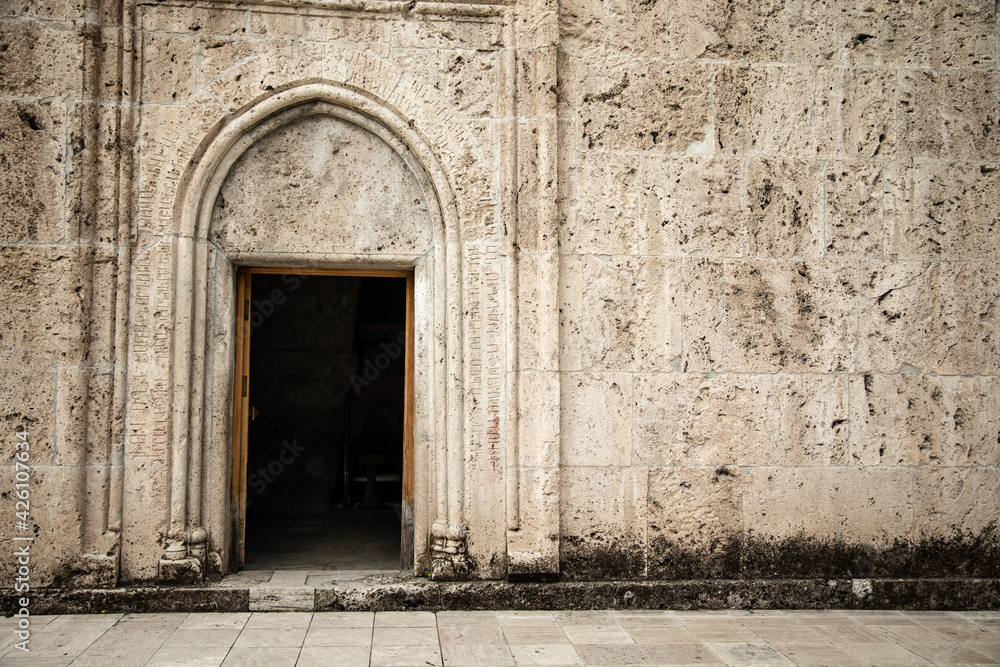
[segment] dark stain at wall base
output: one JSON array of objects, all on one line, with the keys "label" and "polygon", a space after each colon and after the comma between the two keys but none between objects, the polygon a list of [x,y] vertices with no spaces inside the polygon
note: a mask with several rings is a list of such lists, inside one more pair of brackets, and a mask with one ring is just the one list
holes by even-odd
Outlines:
[{"label": "dark stain at wall base", "polygon": [[884,546],[861,542],[853,543],[805,536],[782,539],[767,539],[734,535],[714,542],[706,547],[697,548],[661,537],[654,537],[647,552],[633,540],[593,539],[574,537],[562,539],[560,552],[561,580],[635,580],[833,578],[906,577],[1000,577],[1000,543],[995,525],[975,534],[957,532],[950,537],[939,537],[913,542],[898,540]]}]

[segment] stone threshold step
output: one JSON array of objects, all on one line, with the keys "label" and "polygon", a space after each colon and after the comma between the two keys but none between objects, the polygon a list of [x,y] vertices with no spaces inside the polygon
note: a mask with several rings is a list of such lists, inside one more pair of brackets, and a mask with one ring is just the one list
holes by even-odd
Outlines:
[{"label": "stone threshold step", "polygon": [[[1000,579],[835,579],[624,581],[521,583],[498,581],[442,582],[404,575],[367,577],[357,581],[337,582],[318,587],[271,585],[269,581],[253,585],[229,585],[226,581],[198,586],[159,586],[94,589],[65,589],[47,588],[31,590],[30,612],[36,614],[151,612],[223,612],[281,610],[318,611],[555,610],[590,609],[882,609],[909,610],[1000,610]],[[0,611],[9,616],[18,606],[19,593],[6,589],[0,591]]]}]

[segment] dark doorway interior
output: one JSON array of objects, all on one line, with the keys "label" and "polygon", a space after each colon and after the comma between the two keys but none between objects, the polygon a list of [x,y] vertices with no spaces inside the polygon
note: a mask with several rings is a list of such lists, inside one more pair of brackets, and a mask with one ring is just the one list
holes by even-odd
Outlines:
[{"label": "dark doorway interior", "polygon": [[249,394],[250,416],[247,451],[246,569],[399,569],[401,481],[403,464],[406,278],[254,274],[251,281]]}]

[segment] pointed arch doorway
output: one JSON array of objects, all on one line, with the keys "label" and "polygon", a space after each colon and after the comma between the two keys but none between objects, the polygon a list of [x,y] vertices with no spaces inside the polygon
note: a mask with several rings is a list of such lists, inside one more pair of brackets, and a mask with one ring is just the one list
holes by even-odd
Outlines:
[{"label": "pointed arch doorway", "polygon": [[323,269],[296,267],[239,267],[237,271],[231,474],[232,540],[231,562],[239,568],[272,569],[395,569],[412,570],[414,558],[414,273],[406,269]]}]

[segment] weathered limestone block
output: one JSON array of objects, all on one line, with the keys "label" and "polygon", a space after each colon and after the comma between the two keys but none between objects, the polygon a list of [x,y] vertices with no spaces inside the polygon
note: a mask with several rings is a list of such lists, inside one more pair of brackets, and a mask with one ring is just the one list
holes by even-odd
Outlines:
[{"label": "weathered limestone block", "polygon": [[53,364],[77,365],[85,359],[84,328],[85,316],[78,291],[85,289],[87,252],[77,247],[14,246],[5,248],[0,276],[0,290],[6,297],[0,300],[0,320],[3,324],[1,336],[4,365],[36,369],[46,374],[51,373]]},{"label": "weathered limestone block", "polygon": [[646,150],[655,148],[667,154],[683,154],[692,143],[704,141],[711,121],[711,94],[712,70],[707,65],[699,63],[665,63],[659,60],[624,59],[620,60],[565,58],[564,74],[568,106],[575,115],[576,149]]},{"label": "weathered limestone block", "polygon": [[994,165],[924,163],[901,169],[892,188],[891,208],[887,208],[887,217],[891,222],[887,229],[887,249],[890,256],[901,259],[996,259],[998,251],[996,221],[1000,211],[1000,175]]},{"label": "weathered limestone block", "polygon": [[4,54],[0,62],[0,95],[22,98],[35,98],[79,93],[82,85],[80,66],[83,61],[83,41],[73,24],[43,22],[27,19],[0,20],[0,53]]},{"label": "weathered limestone block", "polygon": [[636,197],[639,166],[639,159],[634,153],[608,152],[593,153],[577,152],[575,176],[571,183],[572,193],[567,207],[570,223],[567,235],[578,253],[585,254],[621,255],[635,254],[637,250],[639,230],[636,224]]},{"label": "weathered limestone block", "polygon": [[915,375],[866,375],[851,377],[851,450],[854,463],[860,465],[918,465],[995,466],[1000,464],[1000,455],[995,446],[997,432],[989,426],[989,389],[985,379]]},{"label": "weathered limestone block", "polygon": [[773,577],[852,576],[905,576],[912,571],[911,551],[907,542],[913,526],[913,483],[911,470],[906,468],[812,467],[808,468],[756,468],[744,470],[742,506],[746,535],[743,570],[745,576]]},{"label": "weathered limestone block", "polygon": [[648,470],[644,468],[598,467],[564,467],[561,471],[560,494],[563,500],[560,525],[562,536],[560,547],[560,576],[569,579],[595,579],[624,577],[633,579],[645,577]]},{"label": "weathered limestone block", "polygon": [[29,16],[49,20],[70,20],[80,15],[81,3],[77,0],[11,0],[0,5],[0,16]]},{"label": "weathered limestone block", "polygon": [[748,160],[746,201],[748,230],[746,254],[751,257],[791,257],[816,258],[822,254],[822,170],[814,161],[766,160]]},{"label": "weathered limestone block", "polygon": [[628,0],[607,0],[600,2],[585,0],[563,0],[559,6],[560,34],[560,47],[576,56],[618,56],[627,55],[665,58],[669,56],[668,29],[668,14],[671,4],[654,2],[635,2]]},{"label": "weathered limestone block", "polygon": [[923,576],[961,576],[984,577],[997,576],[997,561],[1000,554],[1000,540],[997,529],[997,518],[1000,513],[1000,486],[995,468],[917,468],[915,472],[914,513],[914,537],[918,542],[914,555],[915,572]]},{"label": "weathered limestone block", "polygon": [[614,256],[588,256],[583,259],[582,276],[583,289],[581,325],[583,329],[582,365],[584,369],[603,370],[665,370],[681,363],[680,260],[647,257],[637,258]]},{"label": "weathered limestone block", "polygon": [[722,154],[744,156],[765,156],[812,157],[815,153],[814,133],[817,69],[812,67],[726,65],[718,70],[716,81],[716,108],[717,148]]},{"label": "weathered limestone block", "polygon": [[220,76],[227,70],[235,66],[242,61],[256,57],[266,46],[266,42],[248,39],[242,31],[237,31],[230,34],[224,34],[216,36],[202,34],[197,43],[197,55],[195,59],[194,88],[197,92],[204,88],[211,88],[215,86]]},{"label": "weathered limestone block", "polygon": [[0,240],[5,242],[36,241],[55,242],[65,237],[63,201],[65,183],[64,164],[66,149],[65,122],[65,106],[57,101],[44,104],[33,102],[0,102]]},{"label": "weathered limestone block", "polygon": [[182,103],[187,100],[193,91],[196,48],[196,38],[185,35],[164,33],[157,31],[145,30],[142,34],[142,43],[144,67],[141,82],[141,94],[143,103],[162,104]]},{"label": "weathered limestone block", "polygon": [[430,49],[425,47],[393,50],[393,61],[404,71],[418,73],[434,82],[436,100],[447,107],[450,113],[465,118],[492,118],[498,115],[498,94],[500,69],[497,51],[480,50]]},{"label": "weathered limestone block", "polygon": [[[789,538],[804,536],[847,542],[864,541],[887,544],[896,536],[908,534],[913,525],[913,500],[911,490],[911,471],[904,468],[870,468],[813,467],[809,468],[755,468],[743,471],[743,510],[746,529],[762,537]],[[809,511],[819,507],[823,511]]]},{"label": "weathered limestone block", "polygon": [[709,466],[699,467],[651,468],[649,475],[649,493],[650,503],[648,513],[649,579],[717,578],[734,578],[739,576],[742,536],[744,532],[741,508],[741,473],[739,467]]},{"label": "weathered limestone block", "polygon": [[725,366],[733,372],[817,371],[840,371],[853,369],[853,351],[857,336],[856,265],[848,262],[825,260],[804,262],[747,260],[726,262]]},{"label": "weathered limestone block", "polygon": [[282,127],[253,145],[234,165],[216,202],[213,225],[214,236],[224,248],[246,252],[317,252],[316,239],[324,239],[327,252],[386,253],[404,256],[422,254],[431,242],[431,221],[424,193],[400,157],[378,137],[352,124],[328,117],[312,117]]},{"label": "weathered limestone block", "polygon": [[772,413],[769,407],[770,377],[759,375],[723,375],[704,377],[687,373],[683,374],[650,374],[636,379],[632,450],[635,463],[651,466],[678,465],[761,465],[770,461],[772,454]]},{"label": "weathered limestone block", "polygon": [[882,256],[886,231],[886,209],[892,206],[895,199],[898,169],[893,165],[876,162],[844,162],[827,162],[826,169],[824,235],[827,255],[850,257]]},{"label": "weathered limestone block", "polygon": [[[18,544],[10,539],[16,536],[34,536],[30,551],[30,584],[33,590],[40,587],[57,586],[66,581],[72,582],[70,565],[80,552],[81,516],[80,512],[82,471],[74,468],[46,464],[30,450],[30,520],[26,531],[15,527],[14,502],[10,493],[11,517],[0,525],[0,538],[8,545]],[[4,489],[14,489],[15,471],[13,462],[0,466],[0,482]],[[18,563],[15,558],[11,557],[0,565],[0,575],[12,583]],[[31,431],[29,426],[29,441],[33,446]]]},{"label": "weathered limestone block", "polygon": [[818,157],[847,159],[892,158],[895,152],[895,73],[879,70],[873,71],[854,68],[821,68],[817,70],[816,147]]},{"label": "weathered limestone block", "polygon": [[704,254],[714,257],[733,257],[742,255],[746,231],[746,223],[743,202],[745,179],[743,167],[739,161],[722,158],[651,158],[643,159],[639,200],[640,227],[643,233],[640,248],[644,254],[673,255]]},{"label": "weathered limestone block", "polygon": [[900,157],[909,158],[980,160],[987,161],[1000,159],[1000,133],[996,129],[998,118],[998,75],[994,72],[964,71],[903,70],[899,76],[899,103],[900,129],[898,150]]},{"label": "weathered limestone block", "polygon": [[564,466],[626,466],[631,464],[633,378],[631,374],[619,373],[562,373],[561,379],[560,401],[561,405],[561,461]]},{"label": "weathered limestone block", "polygon": [[785,21],[786,61],[796,64],[831,64],[840,62],[839,1],[834,0],[786,0],[784,15]]},{"label": "weathered limestone block", "polygon": [[784,3],[777,0],[697,0],[671,4],[670,29],[671,55],[676,59],[713,58],[737,60],[742,59],[752,62],[781,62],[783,58],[784,24],[783,17]]},{"label": "weathered limestone block", "polygon": [[716,372],[722,369],[724,346],[723,318],[724,310],[724,271],[722,262],[696,258],[685,258],[682,263],[683,289],[683,322],[682,329],[684,358],[682,370],[686,372]]},{"label": "weathered limestone block", "polygon": [[[424,16],[412,14],[402,20],[390,22],[374,21],[359,21],[355,19],[353,23],[372,24],[363,26],[350,26],[348,34],[353,41],[361,41],[359,34],[363,35],[366,41],[378,42],[377,31],[384,30],[388,33],[388,40],[393,47],[451,49],[483,49],[500,45],[504,40],[502,23],[495,19],[457,21],[439,18],[428,15]],[[385,28],[380,27],[381,23],[386,23]]]},{"label": "weathered limestone block", "polygon": [[771,461],[776,464],[790,466],[817,466],[844,465],[850,463],[848,434],[849,428],[849,382],[845,375],[811,375],[782,375],[775,377],[771,390],[774,414],[771,419],[774,429],[774,446]]},{"label": "weathered limestone block", "polygon": [[1000,365],[1000,352],[996,344],[999,326],[1000,280],[993,263],[981,262],[956,263],[888,262],[872,261],[862,266],[859,336],[857,356],[858,371],[896,372],[905,366],[925,372],[966,375],[996,373]]},{"label": "weathered limestone block", "polygon": [[200,7],[196,10],[190,7],[160,5],[155,8],[155,13],[149,17],[149,27],[161,32],[206,36],[247,35],[248,21],[253,22],[255,14],[244,9],[223,6],[215,9]]},{"label": "weathered limestone block", "polygon": [[930,3],[911,3],[880,0],[876,2],[849,2],[842,7],[841,30],[846,62],[856,65],[887,65],[927,67],[990,67],[996,58],[993,37],[995,16],[993,3],[982,0]]}]

